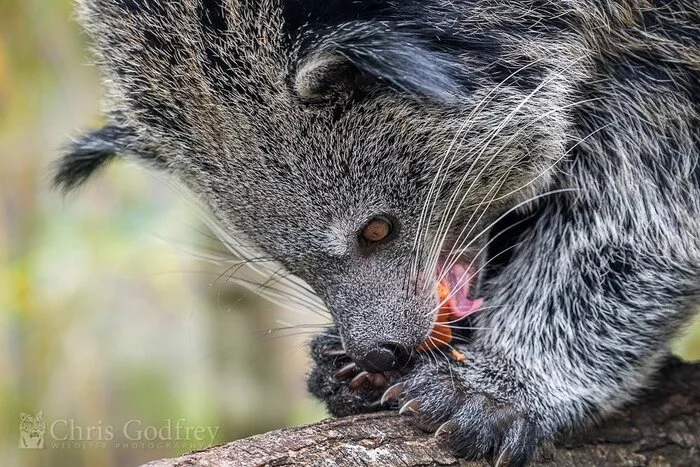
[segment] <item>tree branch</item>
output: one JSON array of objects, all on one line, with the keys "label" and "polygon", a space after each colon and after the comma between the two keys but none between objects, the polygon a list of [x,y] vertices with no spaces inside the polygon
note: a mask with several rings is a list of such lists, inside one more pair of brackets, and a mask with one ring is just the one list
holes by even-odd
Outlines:
[{"label": "tree branch", "polygon": [[[150,462],[147,467],[222,466],[279,466],[310,465],[349,466],[382,465],[419,466],[458,466],[460,462],[440,447],[435,438],[413,427],[407,419],[391,412],[380,413],[326,420],[316,424],[278,430],[188,454],[178,458]],[[691,365],[673,361],[666,366],[659,376],[657,388],[642,398],[638,404],[629,407],[595,429],[576,434],[558,443],[557,448],[540,455],[539,464],[553,466],[674,465],[700,465],[700,365]]]}]

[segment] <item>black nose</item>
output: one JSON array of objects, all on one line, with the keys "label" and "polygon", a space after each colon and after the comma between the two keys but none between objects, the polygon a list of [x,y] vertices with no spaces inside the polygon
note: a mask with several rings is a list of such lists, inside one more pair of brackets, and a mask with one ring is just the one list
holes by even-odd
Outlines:
[{"label": "black nose", "polygon": [[371,372],[381,372],[401,368],[407,364],[410,357],[410,352],[406,347],[395,343],[387,343],[379,346],[368,352],[362,357],[356,360],[356,364],[365,370]]}]

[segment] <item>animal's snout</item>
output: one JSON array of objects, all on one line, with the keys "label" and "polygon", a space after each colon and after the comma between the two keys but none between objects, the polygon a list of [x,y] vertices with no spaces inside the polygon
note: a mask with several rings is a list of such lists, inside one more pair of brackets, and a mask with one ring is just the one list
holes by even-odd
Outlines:
[{"label": "animal's snout", "polygon": [[357,358],[355,363],[363,369],[370,372],[382,372],[394,369],[399,369],[403,367],[408,363],[410,356],[410,350],[405,346],[397,343],[389,342],[378,345],[359,358]]}]

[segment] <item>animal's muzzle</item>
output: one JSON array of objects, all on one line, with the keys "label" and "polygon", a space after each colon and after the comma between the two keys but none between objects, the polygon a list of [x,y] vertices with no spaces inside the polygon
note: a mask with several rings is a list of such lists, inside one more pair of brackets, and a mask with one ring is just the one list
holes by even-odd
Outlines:
[{"label": "animal's muzzle", "polygon": [[355,359],[355,363],[363,369],[369,372],[377,373],[402,368],[407,365],[410,358],[410,350],[406,347],[400,344],[391,342],[387,342],[379,345],[358,358]]}]

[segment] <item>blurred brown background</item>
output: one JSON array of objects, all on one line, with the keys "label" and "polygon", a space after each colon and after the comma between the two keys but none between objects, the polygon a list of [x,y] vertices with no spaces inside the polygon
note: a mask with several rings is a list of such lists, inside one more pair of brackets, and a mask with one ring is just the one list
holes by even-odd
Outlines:
[{"label": "blurred brown background", "polygon": [[[96,70],[90,66],[85,39],[73,21],[70,0],[0,0],[0,464],[29,466],[132,465],[275,428],[317,420],[325,416],[323,409],[305,394],[303,379],[307,366],[304,343],[315,327],[269,331],[291,325],[314,325],[320,319],[310,312],[288,313],[227,282],[229,264],[215,259],[228,256],[203,225],[195,209],[157,176],[125,163],[117,163],[77,194],[65,199],[48,189],[48,163],[57,157],[57,149],[81,128],[98,125],[100,91]],[[700,325],[694,333],[677,345],[677,351],[689,358],[700,358]],[[216,427],[216,435],[199,440],[174,431],[179,419],[182,427]],[[30,434],[44,427],[44,449],[25,449],[37,439]],[[153,443],[143,438],[168,425],[172,431],[159,431]],[[136,441],[125,439],[125,427],[131,437],[142,437]],[[20,428],[21,413],[29,417]],[[43,421],[32,418],[42,411]]]}]

